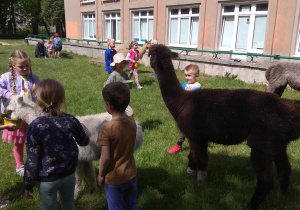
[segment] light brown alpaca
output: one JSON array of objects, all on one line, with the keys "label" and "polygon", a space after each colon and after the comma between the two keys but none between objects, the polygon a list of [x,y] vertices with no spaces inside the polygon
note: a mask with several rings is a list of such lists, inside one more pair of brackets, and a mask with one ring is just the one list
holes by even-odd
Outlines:
[{"label": "light brown alpaca", "polygon": [[[140,54],[140,58],[141,60],[143,56],[146,52],[148,48],[149,49],[151,46],[151,41],[145,41],[145,43],[141,48],[139,45],[138,50]],[[130,50],[129,48],[129,44],[121,44],[116,47],[116,51],[119,53],[123,53],[126,56]]]}]

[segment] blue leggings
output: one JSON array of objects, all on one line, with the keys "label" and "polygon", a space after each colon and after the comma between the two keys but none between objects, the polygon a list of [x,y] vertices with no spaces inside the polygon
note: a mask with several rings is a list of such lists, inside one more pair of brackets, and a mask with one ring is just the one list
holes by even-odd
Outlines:
[{"label": "blue leggings", "polygon": [[106,193],[106,197],[108,204],[109,210],[122,210],[124,206],[126,208],[124,209],[136,210],[137,208],[136,204],[137,194],[137,179],[136,177],[124,184],[118,185],[111,185],[105,184]]},{"label": "blue leggings", "polygon": [[75,173],[74,173],[70,175],[51,182],[40,182],[38,188],[39,186],[40,201],[41,199],[42,209],[45,210],[56,210],[57,208],[57,192],[59,193],[60,201],[61,206],[63,210],[75,210],[74,196],[75,182]]}]

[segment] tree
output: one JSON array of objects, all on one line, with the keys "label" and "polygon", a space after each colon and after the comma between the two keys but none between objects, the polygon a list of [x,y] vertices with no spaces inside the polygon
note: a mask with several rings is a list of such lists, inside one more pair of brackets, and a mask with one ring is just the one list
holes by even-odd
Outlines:
[{"label": "tree", "polygon": [[38,30],[39,24],[41,20],[40,21],[41,5],[41,0],[20,0],[20,3],[22,7],[25,12],[29,17],[30,21],[30,26],[31,24],[33,34],[38,34]]},{"label": "tree", "polygon": [[56,26],[56,31],[62,35],[63,36],[65,36],[65,20],[64,1],[62,0],[42,0],[41,5],[41,15],[42,19],[46,22],[47,25],[51,25]]}]

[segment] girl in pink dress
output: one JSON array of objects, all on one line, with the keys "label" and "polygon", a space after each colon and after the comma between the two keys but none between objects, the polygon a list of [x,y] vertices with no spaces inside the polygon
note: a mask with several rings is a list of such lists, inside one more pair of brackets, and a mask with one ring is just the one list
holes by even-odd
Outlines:
[{"label": "girl in pink dress", "polygon": [[[4,113],[5,109],[4,105],[13,94],[19,95],[23,95],[23,97],[26,97],[33,101],[36,101],[36,97],[34,93],[35,87],[39,81],[39,77],[33,74],[31,70],[31,62],[29,56],[24,52],[19,50],[15,50],[11,55],[9,59],[9,65],[10,71],[1,75],[0,78],[0,88],[1,108],[1,112]],[[2,138],[4,142],[14,143],[14,148],[13,150],[16,163],[16,173],[21,176],[25,175],[24,174],[24,160],[23,162],[24,145],[26,141],[26,130],[28,125],[25,122],[19,130],[13,131],[3,130]]]},{"label": "girl in pink dress", "polygon": [[128,76],[130,80],[133,74],[134,75],[136,84],[138,89],[142,89],[143,88],[140,84],[139,82],[137,68],[141,63],[139,55],[139,51],[137,50],[138,46],[138,43],[136,41],[132,41],[129,47],[131,49],[127,55],[127,58],[131,58],[130,59],[129,67],[131,68],[130,74]]}]

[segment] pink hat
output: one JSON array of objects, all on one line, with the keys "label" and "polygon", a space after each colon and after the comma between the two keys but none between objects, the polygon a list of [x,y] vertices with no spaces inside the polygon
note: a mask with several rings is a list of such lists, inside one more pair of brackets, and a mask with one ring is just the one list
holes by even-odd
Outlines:
[{"label": "pink hat", "polygon": [[57,33],[55,33],[55,37],[59,37],[59,34]]}]

